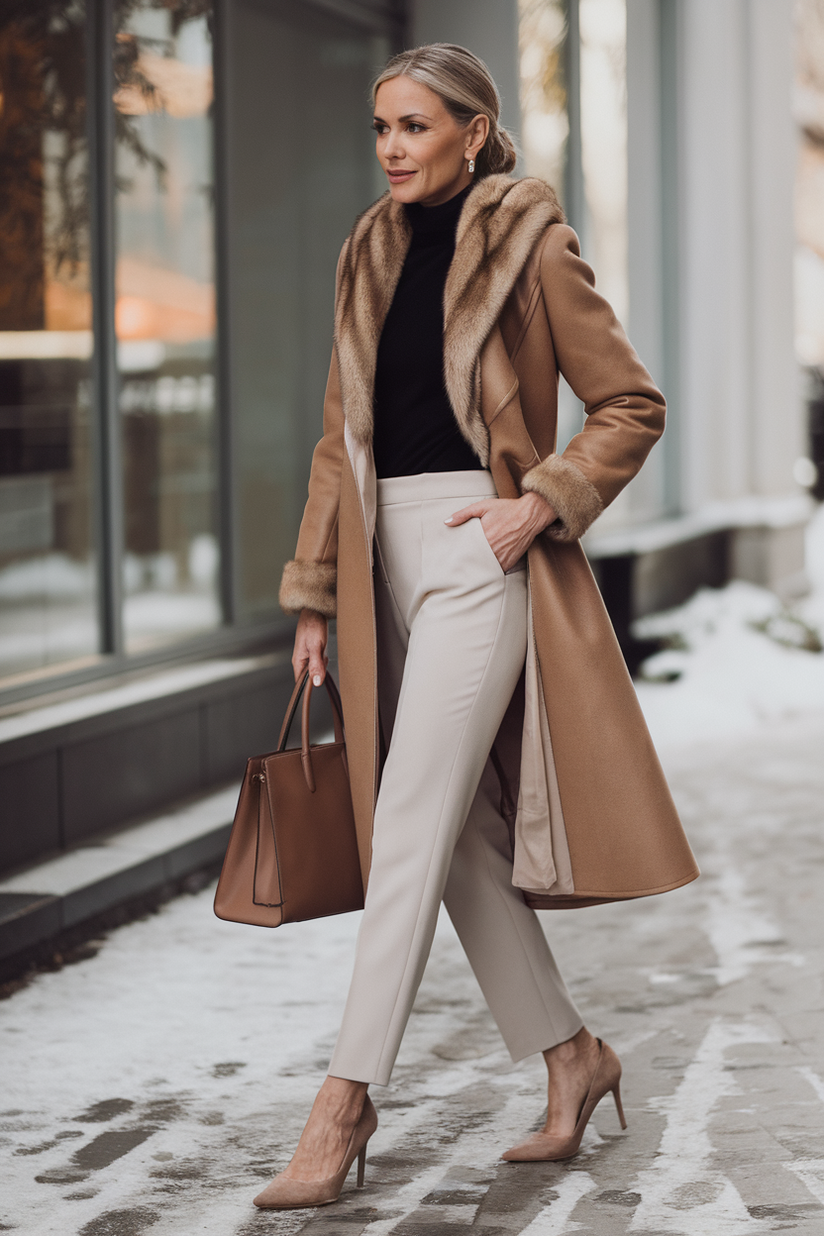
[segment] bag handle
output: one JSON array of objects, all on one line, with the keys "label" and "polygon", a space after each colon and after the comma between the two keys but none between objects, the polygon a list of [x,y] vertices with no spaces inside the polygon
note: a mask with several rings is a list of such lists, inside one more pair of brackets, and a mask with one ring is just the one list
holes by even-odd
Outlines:
[{"label": "bag handle", "polygon": [[[310,703],[313,686],[308,669],[296,683],[286,711],[276,750],[278,752],[284,751],[293,719],[302,693],[303,701],[301,723],[301,760],[305,778],[310,792],[315,793],[316,785],[312,765],[309,733],[310,729]],[[341,701],[337,686],[328,670],[325,677],[325,683],[332,707],[335,743],[345,742]]]}]

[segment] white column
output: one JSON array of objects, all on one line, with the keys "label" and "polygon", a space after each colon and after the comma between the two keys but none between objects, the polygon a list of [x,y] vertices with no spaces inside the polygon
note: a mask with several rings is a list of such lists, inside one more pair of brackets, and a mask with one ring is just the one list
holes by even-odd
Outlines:
[{"label": "white column", "polygon": [[797,136],[792,114],[793,57],[792,0],[750,0],[748,11],[750,23],[750,72],[748,110],[751,117],[750,176],[752,302],[752,424],[751,483],[753,492],[766,495],[783,494],[793,489],[792,468],[798,457],[806,454],[798,369],[794,353],[792,264],[794,255],[793,197],[797,152]]},{"label": "white column", "polygon": [[800,491],[792,479],[792,464],[803,451],[803,414],[793,344],[792,260],[794,243],[793,196],[795,141],[791,111],[792,65],[792,0],[678,0],[680,35],[679,211],[682,242],[680,257],[680,392],[683,507],[690,514],[727,504],[730,525],[742,529],[733,536],[732,573],[781,588],[795,588],[802,563],[801,531],[804,520]]},{"label": "white column", "polygon": [[683,185],[682,360],[685,430],[684,489],[688,508],[695,509],[707,501],[793,493],[792,466],[802,447],[802,419],[793,343],[792,263],[794,236],[792,204],[795,142],[791,113],[792,63],[792,0],[681,0],[683,11]]},{"label": "white column", "polygon": [[750,492],[749,439],[753,380],[750,341],[751,290],[749,264],[750,252],[749,119],[746,113],[749,96],[747,0],[682,0],[683,70],[680,183],[683,244],[681,278],[682,490],[685,509],[695,511],[711,500],[740,498]]}]

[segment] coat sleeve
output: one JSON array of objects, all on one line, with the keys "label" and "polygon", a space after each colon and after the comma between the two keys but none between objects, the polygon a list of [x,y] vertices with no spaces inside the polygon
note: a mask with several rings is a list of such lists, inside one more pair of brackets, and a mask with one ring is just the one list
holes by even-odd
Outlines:
[{"label": "coat sleeve", "polygon": [[[279,603],[284,613],[293,614],[306,607],[329,617],[335,617],[337,608],[337,579],[338,525],[342,466],[345,447],[343,407],[337,353],[333,348],[323,407],[323,434],[313,453],[307,500],[299,532],[295,558],[284,565],[279,592]],[[336,274],[336,309],[337,305],[341,269],[348,246],[348,239],[344,244],[338,259]]]},{"label": "coat sleeve", "polygon": [[299,532],[295,558],[285,564],[278,598],[285,613],[297,613],[303,608],[313,609],[328,617],[334,617],[336,613],[338,522],[342,463],[344,447],[344,420],[336,355],[333,351],[324,403],[323,434],[314,451],[308,489],[308,497]]},{"label": "coat sleeve", "polygon": [[608,302],[596,291],[593,270],[582,260],[577,235],[565,224],[550,227],[541,257],[541,284],[558,368],[585,407],[586,419],[583,430],[573,438],[562,455],[552,454],[531,468],[523,478],[522,488],[538,493],[557,511],[558,519],[547,530],[548,535],[563,542],[577,540],[639,470],[664,428],[666,402],[633,348]]}]

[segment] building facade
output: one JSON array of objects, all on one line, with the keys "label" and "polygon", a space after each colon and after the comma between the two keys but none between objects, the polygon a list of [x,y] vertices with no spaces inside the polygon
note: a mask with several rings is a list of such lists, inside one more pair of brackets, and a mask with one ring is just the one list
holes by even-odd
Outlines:
[{"label": "building facade", "polygon": [[[335,259],[354,217],[382,191],[370,135],[368,83],[389,53],[403,46],[437,40],[464,43],[488,61],[502,92],[504,121],[522,141],[522,171],[556,179],[584,250],[670,404],[670,427],[642,475],[590,533],[587,545],[624,640],[632,616],[682,600],[699,584],[738,575],[788,591],[800,588],[806,503],[797,462],[808,453],[793,329],[793,198],[798,144],[792,109],[794,7],[789,0],[271,0],[7,0],[0,21],[0,868],[17,868],[239,777],[245,755],[271,745],[289,677],[290,620],[276,606],[280,569],[293,551],[328,368]],[[582,410],[567,390],[561,436],[575,433]]]}]

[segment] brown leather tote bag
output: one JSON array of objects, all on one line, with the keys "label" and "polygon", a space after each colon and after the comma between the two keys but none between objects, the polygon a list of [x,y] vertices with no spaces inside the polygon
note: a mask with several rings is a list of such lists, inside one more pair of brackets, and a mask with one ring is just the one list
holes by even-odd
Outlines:
[{"label": "brown leather tote bag", "polygon": [[[325,679],[334,717],[334,742],[310,746],[309,726],[312,683],[307,672],[296,685],[287,709],[276,752],[249,759],[213,905],[218,918],[269,927],[362,909],[363,889],[349,782],[340,695],[329,673]],[[287,737],[303,691],[301,749],[286,750]]]}]

